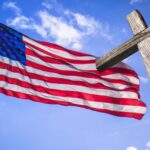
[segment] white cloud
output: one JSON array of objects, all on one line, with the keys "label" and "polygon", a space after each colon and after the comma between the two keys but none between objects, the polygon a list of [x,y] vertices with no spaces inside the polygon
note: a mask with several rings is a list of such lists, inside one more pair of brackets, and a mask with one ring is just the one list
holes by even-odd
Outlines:
[{"label": "white cloud", "polygon": [[6,21],[9,25],[23,29],[30,29],[35,31],[45,39],[48,40],[49,38],[54,40],[52,41],[63,46],[74,49],[78,49],[78,50],[82,49],[83,45],[84,42],[87,37],[96,35],[97,34],[106,40],[110,41],[112,39],[112,35],[110,33],[110,28],[108,24],[103,24],[95,20],[93,17],[77,13],[71,12],[73,11],[65,10],[60,4],[59,6],[61,9],[61,13],[57,16],[58,15],[53,15],[49,12],[46,10],[47,9],[51,9],[55,8],[51,5],[54,3],[55,5],[56,1],[54,0],[52,4],[50,4],[47,2],[43,2],[42,4],[45,8],[47,8],[43,10],[39,10],[36,14],[38,18],[39,22],[35,17],[27,17],[23,14],[22,13],[21,9],[17,6],[15,2],[4,3],[5,8],[11,9],[15,10],[16,17],[12,18],[8,18]]},{"label": "white cloud", "polygon": [[15,12],[18,16],[21,12],[21,9],[17,6],[15,2],[4,2],[3,5],[4,8],[8,8],[14,10],[12,11],[16,11]]},{"label": "white cloud", "polygon": [[136,3],[142,2],[142,0],[130,0],[130,4],[132,5]]},{"label": "white cloud", "polygon": [[47,38],[47,31],[41,26],[35,23],[32,23],[34,24],[30,24],[32,25],[31,28],[32,29],[34,30],[40,35],[44,38]]},{"label": "white cloud", "polygon": [[150,149],[150,142],[149,140],[146,144],[147,149]]},{"label": "white cloud", "polygon": [[125,149],[127,150],[139,150],[134,146],[130,146]]},{"label": "white cloud", "polygon": [[68,11],[65,11],[65,14],[70,15],[72,15],[74,18],[76,22],[84,31],[85,28],[85,34],[89,35],[90,34],[95,34],[97,32],[99,35],[100,36],[109,41],[113,40],[112,39],[112,35],[110,33],[110,27],[108,23],[104,23],[106,24],[97,21],[92,17],[83,15],[78,13],[74,13],[70,11],[66,10]]},{"label": "white cloud", "polygon": [[15,26],[19,27],[23,29],[27,29],[30,28],[30,19],[22,15],[20,15],[14,18],[8,18],[7,20],[7,24],[12,25],[10,26]]},{"label": "white cloud", "polygon": [[146,84],[150,81],[149,78],[141,76],[139,76],[141,82],[145,84]]},{"label": "white cloud", "polygon": [[51,10],[53,8],[52,4],[49,3],[51,2],[47,2],[46,0],[46,2],[42,2],[42,6],[43,6],[49,10]]},{"label": "white cloud", "polygon": [[84,34],[88,34],[95,33],[95,29],[98,29],[99,25],[99,23],[93,18],[89,16],[85,16],[81,14],[77,13],[71,13],[74,18],[76,22],[79,26],[80,27],[83,29],[85,28],[86,29],[86,33]]},{"label": "white cloud", "polygon": [[82,35],[83,35],[82,31],[81,31],[77,29],[72,25],[66,22],[66,20],[61,17],[58,17],[51,15],[46,11],[40,11],[39,10],[38,15],[41,20],[41,24],[42,28],[48,33],[44,36],[46,37],[44,38],[53,37],[56,43],[66,46],[71,46],[73,48],[81,48],[82,46],[81,42],[79,41],[82,39]]},{"label": "white cloud", "polygon": [[[138,150],[137,147],[133,146],[130,146],[125,149],[127,150]],[[148,141],[145,146],[146,147],[145,150],[150,150],[150,141]],[[148,121],[148,123],[149,123],[149,122]]]},{"label": "white cloud", "polygon": [[95,20],[93,17],[84,15],[78,13],[74,13],[68,10],[64,12],[65,16],[58,17],[53,15],[52,15],[45,10],[42,10],[38,12],[38,15],[41,20],[41,26],[47,31],[47,35],[46,33],[45,38],[52,37],[55,39],[55,42],[64,46],[70,46],[74,49],[81,49],[83,45],[82,46],[83,39],[89,36],[93,36],[93,35],[97,34],[106,40],[110,41],[112,39],[112,35],[109,32],[109,26],[108,24],[104,25],[101,23]]},{"label": "white cloud", "polygon": [[106,23],[102,25],[101,23],[100,30],[100,36],[107,40],[108,41],[112,42],[113,38],[112,34],[110,34],[110,25],[107,23]]},{"label": "white cloud", "polygon": [[23,29],[29,29],[31,28],[30,24],[31,24],[32,19],[27,17],[23,15],[22,16],[22,12],[21,9],[17,6],[15,2],[4,2],[3,5],[4,8],[7,9],[5,8],[13,10],[15,13],[16,17],[12,18],[8,18],[6,21],[8,25],[9,24],[11,26],[16,26]]}]

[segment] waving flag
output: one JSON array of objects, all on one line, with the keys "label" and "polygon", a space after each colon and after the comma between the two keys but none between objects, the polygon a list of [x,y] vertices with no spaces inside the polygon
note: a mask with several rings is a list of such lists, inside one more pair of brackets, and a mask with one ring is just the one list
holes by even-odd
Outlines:
[{"label": "waving flag", "polygon": [[87,54],[66,49],[57,45],[49,43],[44,42],[36,41],[0,23],[0,92],[5,94],[11,96],[17,97],[23,99],[27,99],[39,102],[51,104],[57,104],[69,106],[77,106],[85,108],[118,116],[128,117],[132,117],[137,119],[141,119],[146,111],[146,107],[144,103],[140,99],[138,91],[139,91],[139,80],[136,73],[129,67],[123,63],[120,63],[109,69],[103,72],[96,71],[96,57]]}]

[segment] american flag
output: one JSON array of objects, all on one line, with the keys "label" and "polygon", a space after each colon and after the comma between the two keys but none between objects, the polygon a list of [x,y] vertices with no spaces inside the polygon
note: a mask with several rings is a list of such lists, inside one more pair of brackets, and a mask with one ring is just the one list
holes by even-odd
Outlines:
[{"label": "american flag", "polygon": [[96,71],[96,57],[88,54],[67,49],[52,43],[42,42],[34,40],[21,33],[2,24],[0,24],[0,92],[5,94],[23,99],[27,99],[39,102],[51,104],[58,104],[68,106],[76,106],[85,108],[118,116],[129,117],[140,119],[142,118],[146,111],[146,105],[140,100],[139,91],[139,80],[137,74],[127,65],[121,62],[107,70],[103,72]]}]

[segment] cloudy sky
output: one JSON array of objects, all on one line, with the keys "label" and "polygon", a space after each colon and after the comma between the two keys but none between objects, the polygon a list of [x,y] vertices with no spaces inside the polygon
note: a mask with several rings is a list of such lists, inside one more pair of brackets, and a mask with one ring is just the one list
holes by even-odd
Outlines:
[{"label": "cloudy sky", "polygon": [[[148,111],[142,120],[138,121],[139,120],[111,116],[111,115],[96,112],[76,107],[69,107],[43,104],[30,101],[26,101],[6,96],[0,93],[0,149],[5,150],[76,150],[150,150],[150,80],[148,77],[139,53],[137,53],[124,60],[139,74],[141,85],[140,92],[142,99],[147,105]],[[120,44],[132,37],[132,34],[126,20],[126,15],[135,9],[138,9],[144,16],[148,24],[150,24],[150,0],[79,0],[30,0],[16,0],[14,1],[0,0],[0,21],[33,38],[39,40],[53,42],[61,45],[67,48],[85,52],[97,56],[101,56],[116,47]]]}]

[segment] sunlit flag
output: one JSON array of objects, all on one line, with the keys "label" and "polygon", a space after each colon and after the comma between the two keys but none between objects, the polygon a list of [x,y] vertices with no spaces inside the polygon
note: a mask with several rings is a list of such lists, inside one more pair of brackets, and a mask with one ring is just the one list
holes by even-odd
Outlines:
[{"label": "sunlit flag", "polygon": [[57,104],[69,106],[77,106],[94,110],[98,112],[102,112],[118,116],[128,117],[132,117],[137,119],[141,119],[146,111],[146,106],[140,99],[139,92],[139,80],[137,74],[129,67],[125,63],[120,63],[109,69],[103,72],[96,71],[96,57],[91,55],[66,49],[60,46],[50,43],[37,41],[30,38],[0,23],[0,92],[5,94],[11,96],[17,97],[23,99],[27,99],[39,102],[51,104]]}]

